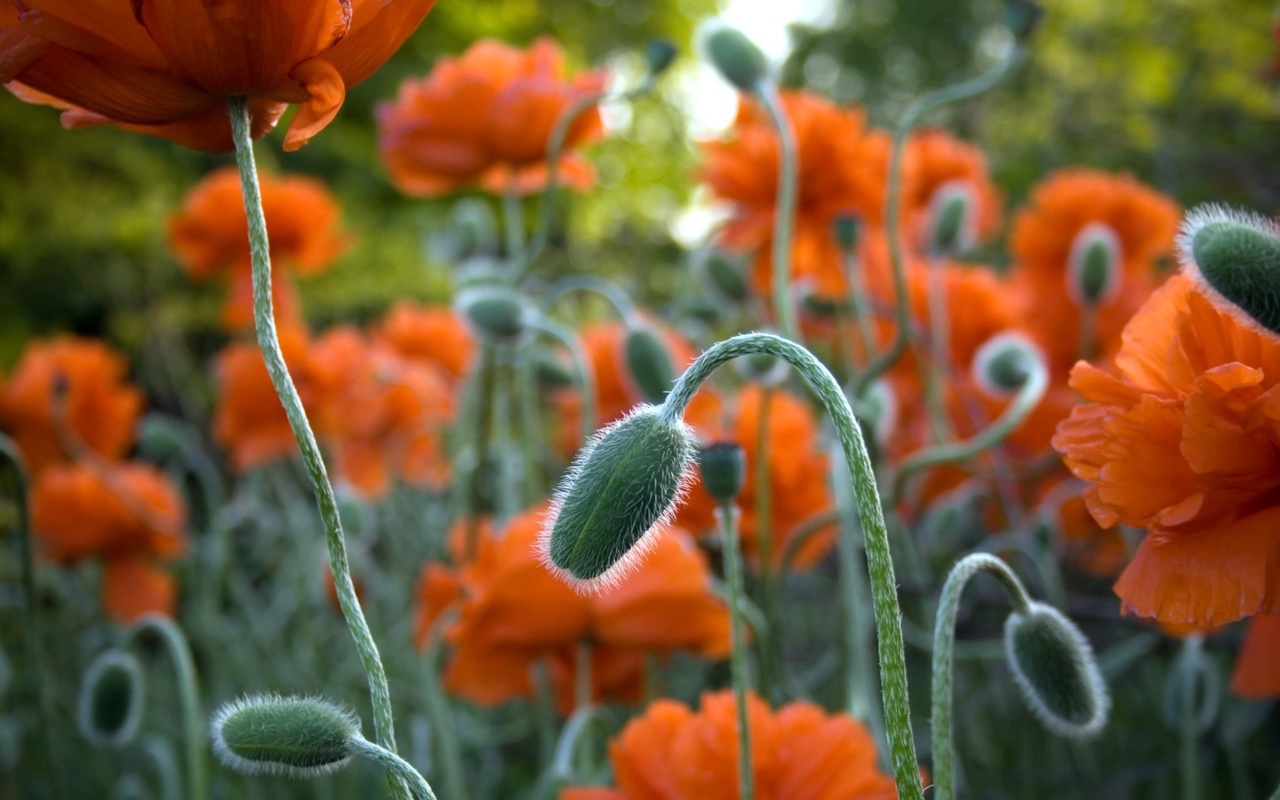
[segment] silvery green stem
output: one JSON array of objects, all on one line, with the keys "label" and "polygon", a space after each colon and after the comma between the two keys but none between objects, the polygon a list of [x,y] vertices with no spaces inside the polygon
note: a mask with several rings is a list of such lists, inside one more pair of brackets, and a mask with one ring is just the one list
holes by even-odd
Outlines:
[{"label": "silvery green stem", "polygon": [[750,682],[746,654],[741,606],[742,584],[742,559],[738,528],[739,511],[733,503],[725,503],[717,511],[717,519],[723,535],[723,554],[729,593],[731,645],[731,670],[737,716],[739,756],[738,760],[739,794],[741,800],[754,800],[754,782],[753,778],[751,740],[747,702],[747,693]]},{"label": "silvery green stem", "polygon": [[40,623],[35,584],[35,567],[30,525],[28,474],[19,450],[11,438],[0,432],[0,461],[12,475],[15,491],[14,505],[16,509],[15,532],[17,536],[21,565],[21,577],[24,599],[23,619],[24,641],[30,683],[34,687],[38,705],[37,723],[45,746],[44,761],[49,789],[55,799],[63,795],[61,777],[54,763],[54,747],[51,702],[47,689],[39,639]]},{"label": "silvery green stem", "polygon": [[782,109],[775,86],[763,84],[755,94],[769,117],[778,137],[779,163],[779,186],[775,214],[772,263],[772,298],[779,330],[788,339],[800,341],[791,294],[791,245],[798,193],[798,152],[794,132]]},{"label": "silvery green stem", "polygon": [[831,417],[853,477],[854,494],[865,537],[865,547],[878,635],[883,702],[889,746],[900,800],[923,800],[912,730],[900,613],[888,536],[872,465],[861,432],[847,399],[829,370],[803,347],[773,334],[749,332],[718,343],[699,356],[677,381],[660,410],[661,417],[670,424],[677,424],[696,390],[718,366],[740,356],[762,353],[786,360],[808,382]]},{"label": "silvery green stem", "polygon": [[955,781],[952,707],[955,622],[962,593],[970,578],[984,570],[998,578],[1016,611],[1029,613],[1031,602],[1019,578],[1000,558],[984,553],[974,553],[964,558],[953,567],[943,587],[936,616],[933,645],[932,678],[932,719],[934,800],[955,800]]},{"label": "silvery green stem", "polygon": [[[246,98],[232,98],[228,104],[245,206],[251,248],[255,330],[268,372],[299,446],[305,468],[312,485],[325,531],[330,565],[340,606],[358,650],[369,684],[377,742],[391,752],[395,752],[393,713],[385,671],[352,582],[337,501],[315,437],[281,351],[274,320],[268,235],[250,134],[250,116]],[[405,787],[397,780],[392,780],[393,791],[400,799],[407,796]]]},{"label": "silvery green stem", "polygon": [[619,319],[625,322],[630,322],[636,313],[633,303],[624,291],[611,281],[589,274],[567,276],[559,279],[549,287],[540,304],[541,309],[544,313],[549,311],[564,297],[570,293],[581,291],[590,292],[600,296],[610,303]]},{"label": "silvery green stem", "polygon": [[450,610],[436,620],[431,629],[425,654],[426,668],[423,680],[428,719],[432,728],[432,735],[439,744],[440,762],[444,785],[450,800],[467,800],[468,796],[458,736],[451,709],[440,682],[441,643],[444,633],[456,618],[456,612]]},{"label": "silvery green stem", "polygon": [[887,182],[885,221],[894,285],[896,310],[896,332],[888,348],[877,356],[853,382],[852,397],[859,398],[869,385],[895,362],[907,347],[910,325],[910,311],[902,253],[900,228],[901,208],[901,166],[907,138],[926,113],[944,105],[979,95],[1000,84],[1025,57],[1027,51],[1020,45],[1015,45],[1009,52],[990,72],[967,81],[925,94],[908,107],[894,133]]},{"label": "silvery green stem", "polygon": [[543,316],[539,316],[528,322],[528,327],[542,332],[556,339],[568,349],[574,361],[574,373],[578,383],[578,388],[582,403],[580,418],[580,444],[588,441],[596,430],[596,400],[594,374],[589,360],[576,333],[562,325]]},{"label": "silvery green stem", "polygon": [[1181,800],[1200,800],[1203,795],[1201,773],[1199,761],[1199,740],[1201,729],[1196,703],[1197,690],[1201,675],[1198,665],[1203,658],[1203,636],[1191,635],[1184,638],[1176,669],[1179,695],[1180,772]]},{"label": "silvery green stem", "polygon": [[163,642],[174,668],[179,691],[184,738],[184,757],[187,782],[187,797],[191,800],[203,800],[209,795],[204,740],[204,715],[200,707],[198,678],[187,639],[175,622],[164,615],[151,613],[139,618],[130,629],[129,640],[135,640],[143,632],[155,632]]},{"label": "silvery green stem", "polygon": [[564,727],[556,744],[554,758],[551,767],[551,774],[555,779],[568,780],[574,778],[576,772],[574,766],[575,755],[581,737],[590,723],[600,711],[595,705],[587,704],[579,707],[571,714]]},{"label": "silvery green stem", "polygon": [[383,766],[390,775],[394,775],[399,782],[406,786],[415,800],[436,800],[436,795],[424,777],[407,762],[389,750],[357,735],[350,742],[351,752],[369,759]]}]

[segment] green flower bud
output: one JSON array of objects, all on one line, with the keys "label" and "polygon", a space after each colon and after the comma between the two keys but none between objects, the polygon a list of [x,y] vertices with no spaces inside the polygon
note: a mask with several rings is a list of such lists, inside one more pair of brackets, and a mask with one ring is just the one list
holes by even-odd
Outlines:
[{"label": "green flower bud", "polygon": [[546,566],[583,592],[593,592],[617,583],[651,546],[653,531],[668,521],[687,490],[697,449],[696,436],[686,424],[665,422],[656,406],[640,405],[627,416],[599,431],[579,453],[558,489],[543,528],[540,546]]},{"label": "green flower bud", "polygon": [[929,203],[929,228],[927,236],[927,247],[930,252],[946,256],[957,256],[973,249],[976,239],[976,203],[971,185],[965,181],[949,181],[941,186],[933,193]]},{"label": "green flower bud", "polygon": [[77,722],[83,736],[97,746],[121,747],[133,740],[140,724],[145,686],[142,669],[136,658],[126,651],[112,650],[99,655],[91,664],[82,681],[78,703]]},{"label": "green flower bud", "polygon": [[653,403],[661,403],[676,379],[675,367],[665,345],[655,331],[642,323],[628,328],[624,343],[624,359],[629,376],[643,400]]},{"label": "green flower bud", "polygon": [[838,215],[833,224],[833,231],[839,247],[846,252],[850,252],[856,249],[860,238],[861,226],[859,218],[855,215],[846,213]]},{"label": "green flower bud", "polygon": [[534,354],[534,364],[535,376],[538,383],[544,390],[558,390],[567,388],[575,385],[573,372],[553,353],[543,348],[538,348]]},{"label": "green flower bud", "polygon": [[1006,620],[1004,637],[1006,656],[1025,700],[1033,712],[1048,729],[1065,737],[1085,740],[1099,733],[1106,723],[1110,705],[1110,699],[1091,647],[1074,623],[1055,608],[1033,600],[1027,613],[1015,611]]},{"label": "green flower bud", "polygon": [[1011,332],[1004,332],[991,337],[976,351],[972,366],[972,372],[980,388],[994,396],[1006,396],[1017,392],[1028,381],[1037,362],[1044,363],[1038,347],[1023,335]]},{"label": "green flower bud", "polygon": [[650,40],[645,49],[645,57],[649,66],[650,74],[655,78],[665,72],[677,58],[679,51],[673,43],[665,39]]},{"label": "green flower bud", "polygon": [[517,337],[523,330],[527,308],[523,297],[518,293],[505,287],[489,285],[469,288],[460,293],[457,300],[457,307],[469,322],[477,334],[492,341],[509,341]]},{"label": "green flower bud", "polygon": [[745,479],[746,462],[743,448],[737,442],[717,442],[700,449],[700,467],[702,483],[708,494],[719,503],[724,504],[733,502],[741,492]]},{"label": "green flower bud", "polygon": [[751,40],[738,30],[727,27],[719,27],[704,38],[707,56],[713,65],[727,81],[743,92],[750,93],[755,92],[768,73],[768,63],[764,54]]},{"label": "green flower bud", "polygon": [[745,273],[745,266],[740,259],[718,249],[707,249],[694,258],[694,266],[696,273],[700,275],[706,287],[729,303],[740,303],[749,297],[749,288]]},{"label": "green flower bud", "polygon": [[1103,304],[1112,299],[1119,290],[1122,279],[1122,252],[1119,237],[1109,225],[1094,222],[1087,225],[1076,234],[1068,258],[1067,283],[1068,294],[1078,305],[1091,307]]},{"label": "green flower bud", "polygon": [[211,735],[214,751],[226,767],[245,774],[279,774],[302,778],[330,773],[346,766],[352,755],[352,742],[360,736],[358,720],[352,712],[319,698],[267,694],[247,697],[224,705],[214,714],[211,723]]},{"label": "green flower bud", "polygon": [[1179,237],[1179,248],[1185,270],[1217,304],[1235,312],[1236,317],[1254,329],[1280,335],[1280,226],[1262,216],[1215,206],[1201,206],[1187,215]]},{"label": "green flower bud", "polygon": [[1040,5],[1030,0],[1008,0],[1006,7],[1006,24],[1010,31],[1018,42],[1025,42],[1032,36],[1038,27],[1044,12]]}]

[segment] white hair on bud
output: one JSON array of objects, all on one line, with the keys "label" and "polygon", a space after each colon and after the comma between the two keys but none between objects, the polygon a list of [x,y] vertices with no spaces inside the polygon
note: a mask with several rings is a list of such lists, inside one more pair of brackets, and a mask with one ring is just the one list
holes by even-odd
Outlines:
[{"label": "white hair on bud", "polygon": [[[1079,307],[1102,305],[1114,298],[1119,291],[1122,281],[1124,250],[1118,234],[1113,227],[1103,222],[1095,221],[1089,223],[1078,232],[1072,242],[1068,258],[1066,285],[1069,296]],[[1112,258],[1111,269],[1097,298],[1090,300],[1082,295],[1081,288],[1086,256],[1090,244],[1101,241],[1111,254]]]},{"label": "white hair on bud", "polygon": [[991,364],[995,358],[1010,350],[1015,350],[1024,354],[1027,358],[1037,361],[1042,365],[1046,364],[1047,360],[1041,348],[1025,335],[1016,331],[1004,331],[987,339],[977,350],[974,355],[971,369],[975,380],[981,390],[994,397],[1008,397],[1018,390],[997,385],[992,379],[990,372]]},{"label": "white hair on bud", "polygon": [[1175,248],[1181,273],[1193,281],[1197,290],[1211,300],[1216,308],[1227,313],[1246,329],[1273,339],[1278,335],[1261,324],[1232,301],[1221,294],[1206,280],[1195,260],[1193,248],[1195,237],[1205,226],[1215,223],[1229,223],[1251,228],[1280,239],[1280,223],[1254,211],[1229,207],[1218,202],[1198,205],[1185,214],[1175,241]]},{"label": "white hair on bud", "polygon": [[353,711],[319,696],[284,696],[274,692],[246,694],[219,707],[212,716],[210,722],[210,741],[214,753],[225,766],[241,774],[256,775],[277,775],[298,778],[309,778],[333,773],[349,764],[351,756],[314,766],[302,767],[274,761],[259,761],[245,758],[232,750],[223,737],[223,728],[226,722],[237,713],[275,704],[302,702],[321,706],[343,718],[357,735],[360,730],[360,721]]},{"label": "white hair on bud", "polygon": [[[1042,602],[1031,601],[1029,613],[1013,612],[1006,622],[1004,639],[1007,661],[1024,698],[1032,712],[1049,730],[1063,737],[1081,740],[1092,738],[1102,731],[1107,722],[1111,704],[1110,696],[1090,644],[1076,625],[1058,609]],[[1069,642],[1079,660],[1072,663],[1077,676],[1082,678],[1088,698],[1094,705],[1092,716],[1083,722],[1078,723],[1064,718],[1049,708],[1041,697],[1041,688],[1027,675],[1015,653],[1014,642],[1018,626],[1037,616],[1050,619],[1055,632]]]}]

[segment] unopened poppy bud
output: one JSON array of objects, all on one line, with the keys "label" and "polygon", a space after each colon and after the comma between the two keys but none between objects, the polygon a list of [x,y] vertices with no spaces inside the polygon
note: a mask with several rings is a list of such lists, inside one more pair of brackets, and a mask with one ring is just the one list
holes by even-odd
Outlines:
[{"label": "unopened poppy bud", "polygon": [[764,53],[741,31],[726,26],[717,28],[705,38],[705,46],[708,57],[713,65],[727,81],[743,92],[750,93],[755,92],[768,73],[768,64]]},{"label": "unopened poppy bud", "polygon": [[724,504],[733,502],[739,495],[744,484],[746,466],[744,449],[735,442],[717,442],[702,448],[700,454],[700,467],[702,483],[708,494],[719,503]]},{"label": "unopened poppy bud", "polygon": [[714,325],[721,317],[723,307],[713,299],[703,295],[697,294],[686,298],[680,305],[680,311],[689,318],[708,325]]},{"label": "unopened poppy bud", "polygon": [[655,39],[646,44],[645,55],[651,75],[656,78],[667,70],[678,56],[678,49],[671,41],[664,39]]},{"label": "unopened poppy bud", "polygon": [[929,251],[936,254],[954,256],[967,252],[973,248],[976,237],[976,205],[971,185],[963,181],[951,181],[944,184],[933,193],[929,205],[929,224],[927,244]]},{"label": "unopened poppy bud", "polygon": [[582,591],[593,592],[615,583],[648,551],[654,531],[668,520],[687,490],[697,449],[696,436],[685,423],[664,421],[657,406],[640,405],[628,415],[598,432],[579,453],[557,492],[543,529],[539,545],[546,566]]},{"label": "unopened poppy bud", "polygon": [[553,353],[544,349],[540,349],[535,352],[534,359],[534,369],[537,382],[543,389],[552,391],[567,388],[574,385],[574,375]]},{"label": "unopened poppy bud", "polygon": [[1004,641],[1006,656],[1024,698],[1034,713],[1048,729],[1062,736],[1079,739],[1089,738],[1099,733],[1106,724],[1110,700],[1092,649],[1075,624],[1055,608],[1032,600],[1026,612],[1013,611],[1006,621]]},{"label": "unopened poppy bud", "polygon": [[730,302],[739,303],[748,297],[749,289],[745,275],[745,269],[740,259],[735,258],[729,254],[717,249],[709,249],[695,261],[695,269],[702,275],[705,282],[710,289]]},{"label": "unopened poppy bud", "polygon": [[833,231],[838,245],[843,251],[848,252],[855,250],[858,244],[861,231],[859,218],[851,214],[842,214],[837,216],[833,224]]},{"label": "unopened poppy bud", "polygon": [[211,737],[214,751],[226,767],[245,774],[279,774],[302,778],[330,773],[346,765],[353,755],[352,744],[359,735],[359,722],[352,712],[320,698],[259,695],[246,697],[222,706],[211,718]]},{"label": "unopened poppy bud", "polygon": [[1010,31],[1018,42],[1025,42],[1032,36],[1038,27],[1044,12],[1040,5],[1030,0],[1009,0],[1006,4],[1006,24]]},{"label": "unopened poppy bud", "polygon": [[92,743],[99,746],[121,747],[132,741],[140,724],[145,686],[141,666],[133,655],[125,651],[111,650],[102,654],[92,662],[82,681],[78,705],[77,720],[82,734]]},{"label": "unopened poppy bud", "polygon": [[762,353],[750,353],[735,360],[735,367],[744,378],[766,388],[773,388],[781,385],[786,379],[789,374],[789,365],[781,359]]},{"label": "unopened poppy bud", "polygon": [[1019,333],[1005,332],[989,338],[976,352],[973,361],[972,372],[980,388],[993,396],[1006,396],[1020,390],[1030,377],[1038,362],[1043,363],[1039,350],[1029,339]]},{"label": "unopened poppy bud", "polygon": [[661,403],[676,379],[675,367],[664,343],[652,329],[642,323],[629,327],[624,343],[624,359],[628,372],[638,392],[646,402]]},{"label": "unopened poppy bud", "polygon": [[1121,286],[1122,260],[1121,244],[1116,232],[1108,225],[1101,223],[1089,223],[1075,237],[1068,258],[1067,285],[1068,293],[1078,305],[1090,307],[1105,303],[1115,296]]},{"label": "unopened poppy bud", "polygon": [[1259,215],[1212,206],[1202,206],[1188,214],[1179,237],[1179,245],[1185,271],[1213,298],[1241,311],[1247,316],[1245,322],[1274,334],[1280,334],[1280,226]]},{"label": "unopened poppy bud", "polygon": [[478,334],[492,340],[510,340],[518,336],[523,330],[527,308],[524,299],[515,291],[499,286],[482,286],[467,289],[460,293],[457,300],[458,308]]}]

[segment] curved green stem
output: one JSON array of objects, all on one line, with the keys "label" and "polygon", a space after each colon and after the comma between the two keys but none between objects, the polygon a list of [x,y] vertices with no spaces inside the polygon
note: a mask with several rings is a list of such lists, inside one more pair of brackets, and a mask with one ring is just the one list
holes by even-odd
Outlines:
[{"label": "curved green stem", "polygon": [[[391,753],[395,752],[394,724],[388,684],[380,656],[357,597],[351,577],[338,506],[319,448],[280,348],[274,320],[268,235],[250,134],[250,116],[246,98],[232,98],[228,105],[248,224],[251,249],[255,328],[258,343],[270,377],[300,448],[303,462],[312,485],[325,531],[329,560],[341,609],[356,645],[369,684],[377,742]],[[405,797],[405,787],[397,780],[391,780],[396,797]]]},{"label": "curved green stem", "polygon": [[143,632],[153,632],[161,639],[173,665],[180,698],[182,722],[184,731],[184,755],[188,797],[192,800],[204,800],[208,795],[207,765],[205,759],[204,734],[204,716],[200,706],[198,678],[187,639],[175,622],[162,614],[147,614],[135,621],[129,631],[128,640],[132,643]]},{"label": "curved green stem", "polygon": [[566,723],[556,744],[554,757],[551,767],[551,777],[561,780],[571,780],[575,775],[574,762],[579,743],[589,724],[597,717],[599,710],[595,705],[587,704],[579,707],[572,713]]},{"label": "curved green stem", "polygon": [[755,800],[750,729],[748,716],[747,693],[750,682],[748,671],[746,647],[743,634],[743,622],[740,600],[742,593],[742,564],[741,547],[738,534],[738,510],[733,503],[724,503],[718,510],[717,517],[724,539],[723,554],[729,593],[731,646],[731,673],[737,711],[739,797],[743,800]]},{"label": "curved green stem", "polygon": [[771,85],[763,85],[755,94],[769,117],[778,137],[779,159],[779,186],[772,246],[772,294],[775,315],[782,335],[794,341],[800,341],[791,294],[791,245],[798,194],[798,152],[794,132],[783,110],[775,88]]},{"label": "curved green stem", "polygon": [[619,319],[629,324],[636,315],[634,304],[623,290],[611,281],[589,274],[567,276],[557,280],[548,288],[540,304],[540,308],[544,314],[550,312],[561,299],[570,293],[582,291],[594,293],[602,297],[610,303]]},{"label": "curved green stem", "polygon": [[901,496],[907,479],[921,470],[941,465],[967,461],[1003,441],[1023,422],[1039,403],[1048,387],[1048,372],[1038,359],[1031,359],[1027,378],[1005,410],[993,423],[974,436],[961,442],[934,446],[917,451],[903,461],[894,478],[890,495],[890,504],[896,502]]},{"label": "curved green stem", "polygon": [[391,751],[360,736],[356,736],[349,744],[353,753],[369,759],[382,766],[401,783],[406,786],[416,800],[436,800],[436,795],[424,777],[407,762]]},{"label": "curved green stem", "polygon": [[932,716],[934,800],[955,800],[954,749],[952,725],[952,698],[955,626],[961,595],[970,578],[984,570],[998,578],[1016,611],[1029,613],[1031,601],[1017,575],[999,558],[983,553],[975,553],[964,558],[953,567],[943,587],[935,623],[932,668]]},{"label": "curved green stem", "polygon": [[966,81],[925,94],[908,107],[894,133],[888,174],[885,212],[885,226],[889,249],[896,303],[896,331],[888,348],[876,357],[852,384],[852,397],[859,398],[868,386],[897,360],[905,350],[910,332],[910,311],[900,235],[902,162],[906,141],[912,131],[925,114],[941,106],[980,95],[1000,84],[1025,57],[1026,51],[1018,44],[988,73]]},{"label": "curved green stem", "polygon": [[676,425],[695,392],[717,367],[739,356],[761,353],[784,359],[799,372],[818,397],[832,419],[853,477],[853,490],[863,530],[878,636],[882,691],[888,740],[900,800],[923,800],[912,732],[900,611],[886,525],[875,480],[874,471],[860,430],[847,399],[829,370],[802,346],[772,334],[748,333],[717,343],[702,354],[679,378],[660,410],[662,420]]},{"label": "curved green stem", "polygon": [[1176,669],[1179,697],[1180,769],[1181,800],[1199,800],[1203,795],[1203,785],[1199,760],[1199,742],[1201,727],[1196,701],[1198,685],[1201,681],[1202,673],[1200,666],[1203,661],[1203,636],[1193,635],[1184,638]]},{"label": "curved green stem", "polygon": [[582,403],[580,418],[581,443],[589,440],[596,430],[596,399],[594,375],[590,362],[576,333],[555,321],[539,316],[528,323],[528,327],[545,333],[558,341],[569,350],[575,365],[575,374]]},{"label": "curved green stem", "polygon": [[61,776],[54,763],[55,753],[53,736],[51,702],[47,688],[46,674],[43,668],[39,638],[40,624],[35,582],[34,550],[31,537],[28,474],[18,448],[10,437],[0,432],[0,460],[12,476],[15,492],[16,521],[14,527],[17,536],[21,565],[21,578],[25,603],[23,617],[24,643],[29,673],[28,678],[34,688],[39,710],[37,722],[45,748],[45,768],[47,772],[47,784],[54,798],[63,796]]}]

